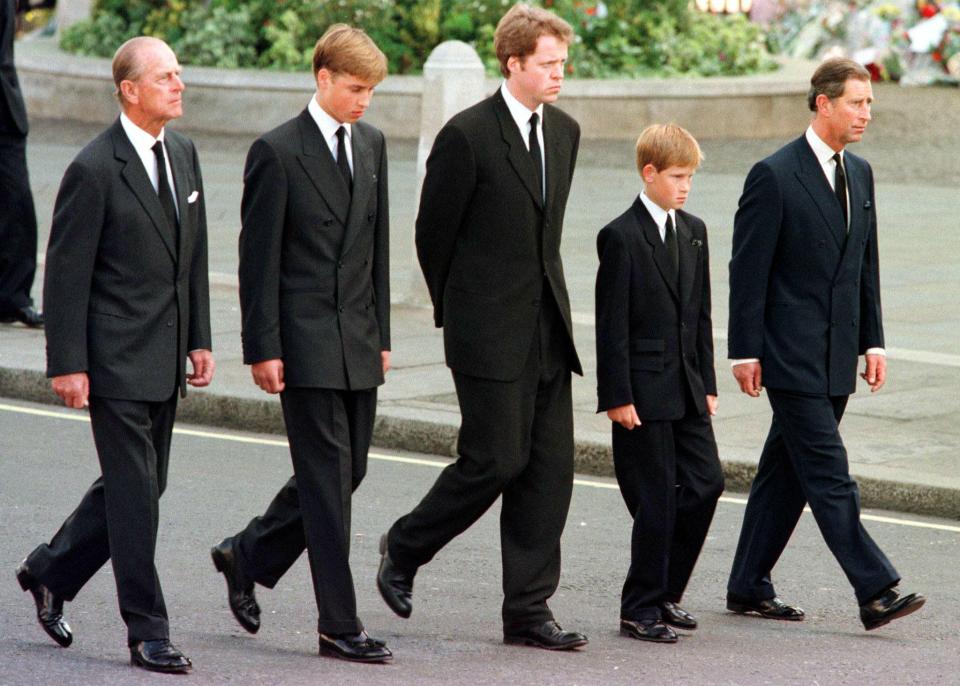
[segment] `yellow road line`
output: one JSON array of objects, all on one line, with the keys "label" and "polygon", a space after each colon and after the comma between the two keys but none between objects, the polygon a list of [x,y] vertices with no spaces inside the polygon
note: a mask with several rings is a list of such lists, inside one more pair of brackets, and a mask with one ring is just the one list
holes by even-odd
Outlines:
[{"label": "yellow road line", "polygon": [[[288,444],[286,440],[264,438],[182,428],[174,428],[174,433],[187,436],[266,446],[287,448]],[[12,405],[0,403],[0,411],[76,421],[89,422],[89,416],[83,411],[62,410],[56,411]],[[942,524],[867,514],[861,514],[862,520],[895,525],[960,533],[960,526]],[[393,455],[371,451],[368,457],[381,461],[439,468],[447,466],[449,461]],[[579,478],[575,478],[573,483],[578,486],[609,490],[618,490],[616,483]],[[747,499],[727,496],[721,496],[720,502],[745,506]],[[807,506],[805,512],[811,512]]]}]

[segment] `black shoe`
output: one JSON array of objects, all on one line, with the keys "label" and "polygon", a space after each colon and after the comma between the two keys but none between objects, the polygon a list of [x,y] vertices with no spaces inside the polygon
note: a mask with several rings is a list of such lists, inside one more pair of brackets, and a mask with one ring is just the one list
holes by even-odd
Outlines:
[{"label": "black shoe", "polygon": [[11,323],[15,321],[21,322],[28,327],[35,328],[42,328],[44,325],[44,319],[43,314],[31,306],[26,306],[8,312],[0,317],[0,322],[5,323]]},{"label": "black shoe", "polygon": [[387,535],[385,534],[381,537],[379,549],[381,554],[381,559],[377,577],[377,586],[382,597],[390,609],[403,618],[409,618],[412,611],[412,590],[414,574],[405,572],[397,567],[389,556],[387,549]]},{"label": "black shoe", "polygon": [[357,634],[319,634],[319,655],[355,662],[378,663],[388,662],[392,660],[392,653],[386,646],[384,642],[370,637],[363,631]]},{"label": "black shoe", "polygon": [[626,636],[636,639],[653,642],[674,643],[678,641],[678,635],[668,626],[663,621],[655,619],[651,619],[636,621],[620,619],[620,634]]},{"label": "black shoe", "polygon": [[658,606],[660,610],[662,622],[667,625],[679,629],[691,631],[697,629],[698,624],[695,617],[673,602],[667,601],[662,601]]},{"label": "black shoe", "polygon": [[234,554],[232,538],[226,538],[211,549],[211,556],[216,569],[224,575],[227,585],[229,606],[234,616],[240,625],[251,634],[256,634],[260,627],[260,616],[261,612],[255,596],[254,583],[247,580],[240,569]]},{"label": "black shoe", "polygon": [[860,616],[865,629],[869,631],[885,625],[893,620],[910,614],[920,609],[925,604],[925,598],[921,594],[913,593],[901,597],[896,588],[889,588],[877,598],[860,606]]},{"label": "black shoe", "polygon": [[553,620],[549,620],[541,624],[532,626],[525,629],[504,635],[504,644],[531,646],[551,650],[570,650],[587,645],[588,641],[586,636],[577,632],[565,631]]},{"label": "black shoe", "polygon": [[159,639],[155,640],[140,641],[130,647],[131,664],[149,671],[165,673],[177,673],[184,674],[190,672],[192,667],[191,661],[167,639]]},{"label": "black shoe", "polygon": [[47,634],[61,647],[67,647],[71,645],[73,638],[71,628],[62,617],[63,599],[56,596],[45,586],[33,577],[24,561],[16,568],[16,577],[23,591],[30,591],[35,603],[38,622]]},{"label": "black shoe", "polygon": [[761,600],[750,600],[728,593],[726,605],[728,610],[739,614],[755,613],[765,618],[790,621],[802,621],[805,615],[801,608],[788,605],[777,597]]}]

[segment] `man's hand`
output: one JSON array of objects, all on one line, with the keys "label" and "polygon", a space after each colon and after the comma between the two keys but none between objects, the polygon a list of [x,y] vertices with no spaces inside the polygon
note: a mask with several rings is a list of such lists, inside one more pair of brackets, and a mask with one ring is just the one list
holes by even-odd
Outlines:
[{"label": "man's hand", "polygon": [[718,397],[714,395],[707,394],[705,397],[708,414],[711,416],[715,416],[717,414],[718,406]]},{"label": "man's hand", "polygon": [[865,357],[865,372],[860,375],[871,386],[871,392],[877,392],[883,387],[886,377],[886,359],[885,355],[873,354],[867,354]]},{"label": "man's hand", "polygon": [[79,372],[64,375],[56,376],[51,379],[51,385],[53,390],[63,401],[67,407],[78,409],[89,406],[89,378],[87,372]]},{"label": "man's hand", "polygon": [[636,410],[635,405],[631,404],[627,404],[607,410],[606,414],[610,420],[621,425],[627,430],[631,430],[636,427],[642,425]]},{"label": "man's hand", "polygon": [[251,371],[254,382],[263,390],[268,393],[275,394],[283,391],[285,387],[284,380],[284,371],[282,359],[272,359],[254,363],[251,367]]},{"label": "man's hand", "polygon": [[185,376],[188,384],[195,387],[203,387],[208,386],[211,382],[214,374],[215,364],[211,350],[201,349],[188,352],[188,357],[191,363],[193,371]]},{"label": "man's hand", "polygon": [[391,367],[391,352],[388,350],[381,350],[381,358],[383,374],[385,375]]},{"label": "man's hand", "polygon": [[752,397],[759,397],[762,387],[762,381],[761,364],[758,362],[748,362],[735,365],[731,369],[742,392]]}]

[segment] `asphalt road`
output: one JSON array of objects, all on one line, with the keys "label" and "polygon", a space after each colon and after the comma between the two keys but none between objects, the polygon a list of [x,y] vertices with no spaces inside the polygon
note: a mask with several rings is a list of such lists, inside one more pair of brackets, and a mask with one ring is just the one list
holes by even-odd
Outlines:
[{"label": "asphalt road", "polygon": [[[383,605],[374,586],[378,536],[425,493],[444,461],[430,456],[374,450],[366,482],[355,496],[352,558],[361,616],[372,634],[387,640],[396,657],[391,666],[354,665],[316,656],[315,609],[304,556],[274,590],[258,590],[264,625],[256,637],[243,633],[228,611],[222,578],[214,572],[208,553],[210,545],[238,529],[262,509],[291,471],[285,445],[275,437],[180,425],[174,440],[169,488],[162,502],[158,565],[171,618],[172,638],[195,662],[189,683],[300,684],[636,684],[957,684],[960,649],[960,527],[954,522],[879,512],[865,513],[866,526],[899,568],[906,588],[923,592],[930,600],[921,612],[869,634],[860,627],[852,591],[819,536],[812,518],[805,514],[774,576],[781,596],[805,607],[808,619],[799,625],[735,616],[723,610],[724,586],[743,512],[743,495],[725,494],[683,606],[699,617],[701,629],[683,636],[678,645],[651,645],[617,635],[619,589],[628,563],[629,520],[613,481],[578,478],[564,539],[564,567],[561,587],[551,604],[561,625],[588,633],[592,643],[583,651],[559,654],[501,644],[500,583],[496,507],[417,575],[412,619],[398,619]],[[35,623],[32,603],[16,584],[12,570],[27,552],[52,534],[98,472],[85,414],[0,399],[0,458],[4,466],[0,488],[0,684],[154,684],[172,678],[143,673],[128,666],[124,627],[119,619],[111,570],[102,569],[65,611],[76,637],[70,649],[56,648]]]}]

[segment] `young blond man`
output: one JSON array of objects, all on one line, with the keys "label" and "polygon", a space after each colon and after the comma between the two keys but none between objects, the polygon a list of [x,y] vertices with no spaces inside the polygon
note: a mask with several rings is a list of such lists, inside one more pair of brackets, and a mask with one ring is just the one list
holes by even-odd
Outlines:
[{"label": "young blond man", "polygon": [[384,137],[379,130],[360,121],[378,84],[387,75],[386,57],[363,31],[340,24],[331,26],[317,43],[312,61],[317,92],[300,115],[262,136],[251,146],[244,175],[239,273],[244,361],[250,365],[254,382],[267,393],[280,395],[295,473],[261,516],[254,518],[243,531],[221,542],[211,550],[215,565],[227,579],[229,605],[239,623],[252,634],[260,628],[260,610],[254,594],[254,582],[271,589],[307,547],[317,605],[320,654],[357,662],[385,662],[393,656],[382,642],[368,637],[358,616],[349,559],[351,495],[364,477],[375,415],[377,387],[383,383],[390,359],[387,161]]},{"label": "young blond man", "polygon": [[646,641],[677,642],[676,629],[696,630],[697,620],[679,606],[723,489],[723,478],[710,418],[718,409],[712,335],[708,244],[704,221],[682,210],[688,198],[694,174],[703,158],[695,138],[678,125],[652,125],[643,131],[636,144],[637,165],[644,187],[631,207],[599,232],[597,244],[600,261],[596,284],[596,327],[599,411],[610,417],[615,469],[621,492],[633,520],[631,565],[622,591],[620,629],[623,635]]},{"label": "young blond man", "polygon": [[[454,116],[438,134],[429,157],[416,226],[418,256],[433,303],[436,326],[443,327],[446,361],[452,371],[462,418],[457,461],[442,472],[434,486],[412,512],[399,519],[382,539],[378,586],[387,604],[402,617],[411,615],[413,575],[451,540],[465,531],[502,495],[501,530],[504,599],[502,611],[504,642],[555,650],[573,649],[587,644],[585,635],[559,627],[546,602],[559,585],[560,541],[572,492],[573,462],[571,372],[583,373],[573,343],[569,304],[559,252],[563,217],[579,143],[578,123],[552,106],[560,92],[572,29],[549,11],[517,4],[501,19],[495,33],[495,46],[505,83],[490,97]],[[474,569],[467,576],[489,575],[489,570]]]}]

